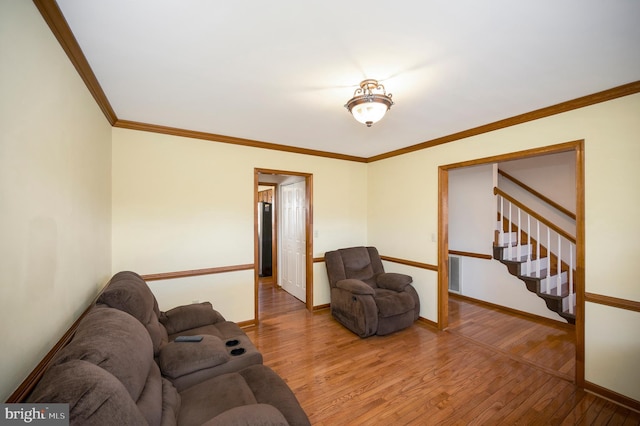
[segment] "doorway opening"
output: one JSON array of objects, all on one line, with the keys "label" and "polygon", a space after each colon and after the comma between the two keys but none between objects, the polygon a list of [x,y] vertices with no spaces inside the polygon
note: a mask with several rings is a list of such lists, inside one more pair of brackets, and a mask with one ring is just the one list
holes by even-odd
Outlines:
[{"label": "doorway opening", "polygon": [[438,236],[439,245],[438,250],[438,262],[439,266],[438,281],[438,327],[443,330],[449,326],[449,296],[448,292],[449,282],[449,171],[465,167],[490,164],[564,152],[574,152],[575,157],[576,219],[576,257],[575,288],[576,292],[575,351],[575,384],[584,387],[584,275],[585,259],[584,236],[584,140],[571,142],[469,161],[447,165],[439,167],[439,192],[438,221],[439,225]]},{"label": "doorway opening", "polygon": [[258,217],[257,221],[258,257],[258,273],[261,278],[265,279],[269,277],[277,276],[277,256],[273,256],[277,253],[277,229],[278,222],[275,209],[276,203],[276,196],[278,185],[273,183],[269,183],[259,182],[258,193],[257,211]]},{"label": "doorway opening", "polygon": [[[254,264],[255,298],[254,302],[256,323],[260,320],[260,284],[266,280],[271,285],[288,292],[302,302],[307,310],[312,311],[313,307],[313,245],[312,174],[288,171],[256,168],[254,172]],[[265,217],[267,222],[271,221],[271,243],[268,242],[268,231],[265,227]],[[265,209],[269,210],[271,218],[265,213]]]}]

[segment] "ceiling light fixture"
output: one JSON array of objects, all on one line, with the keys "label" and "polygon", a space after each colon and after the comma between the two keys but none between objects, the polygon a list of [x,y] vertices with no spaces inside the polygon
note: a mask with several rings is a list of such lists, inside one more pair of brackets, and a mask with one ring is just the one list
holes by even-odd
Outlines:
[{"label": "ceiling light fixture", "polygon": [[391,98],[392,94],[387,94],[383,85],[378,83],[378,81],[373,79],[366,79],[361,82],[359,88],[355,90],[353,97],[349,100],[345,106],[357,121],[370,127],[375,123],[382,119],[387,111],[394,103]]}]

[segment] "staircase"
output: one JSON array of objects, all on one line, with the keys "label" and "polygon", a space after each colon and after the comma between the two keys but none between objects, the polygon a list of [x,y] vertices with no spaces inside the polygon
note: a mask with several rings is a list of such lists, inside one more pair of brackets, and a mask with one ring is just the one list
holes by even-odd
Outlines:
[{"label": "staircase", "polygon": [[523,281],[527,289],[543,299],[550,310],[555,312],[571,324],[575,324],[575,291],[574,280],[575,238],[554,225],[498,188],[493,188],[498,204],[498,218],[493,249],[493,257],[505,265],[510,273]]}]

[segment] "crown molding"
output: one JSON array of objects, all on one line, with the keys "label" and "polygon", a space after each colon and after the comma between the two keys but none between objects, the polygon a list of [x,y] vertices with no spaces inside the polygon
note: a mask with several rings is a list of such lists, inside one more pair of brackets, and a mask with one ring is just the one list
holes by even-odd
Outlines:
[{"label": "crown molding", "polygon": [[389,158],[459,140],[465,138],[505,128],[554,115],[585,107],[603,102],[630,95],[635,94],[640,92],[640,81],[635,81],[630,83],[568,101],[557,104],[473,128],[389,152],[368,158],[366,162],[373,162]]},{"label": "crown molding", "polygon": [[307,149],[254,140],[216,134],[119,119],[116,115],[55,0],[32,0],[78,72],[111,125],[115,127],[166,134],[273,150],[365,163],[369,163],[405,154],[516,125],[626,96],[640,92],[640,80],[575,99],[466,130],[367,158],[317,150]]},{"label": "crown molding", "polygon": [[251,147],[309,155],[364,163],[368,160],[363,157],[352,156],[348,155],[317,150],[308,149],[254,140],[222,135],[165,126],[126,120],[117,120],[113,125],[114,127],[165,134],[184,137]]}]

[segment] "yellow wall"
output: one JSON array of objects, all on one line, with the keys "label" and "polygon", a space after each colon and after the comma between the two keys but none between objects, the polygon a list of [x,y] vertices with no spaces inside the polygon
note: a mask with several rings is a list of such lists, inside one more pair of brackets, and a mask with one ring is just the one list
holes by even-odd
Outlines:
[{"label": "yellow wall", "polygon": [[640,313],[587,302],[585,308],[587,349],[585,353],[585,375],[587,380],[605,388],[640,401],[640,375],[638,371],[638,361],[640,357]]},{"label": "yellow wall", "polygon": [[[640,223],[637,213],[640,209],[640,166],[640,94],[615,100],[404,155],[372,163],[369,169],[368,243],[378,246],[380,253],[437,265],[437,245],[431,241],[431,234],[437,231],[438,181],[438,166],[582,139],[585,139],[586,292],[640,301],[640,287],[636,278],[635,263],[640,255]],[[640,401],[640,370],[636,367],[639,358],[640,314],[618,309],[588,306],[586,325],[586,380]],[[437,299],[437,281],[434,277],[423,292]],[[611,340],[620,349],[614,363],[609,356]],[[602,324],[611,331],[606,340],[601,337]],[[436,300],[426,300],[426,305],[437,306]],[[426,313],[431,320],[438,313]],[[621,325],[622,332],[616,332]]]},{"label": "yellow wall", "polygon": [[[365,164],[233,145],[115,128],[113,135],[113,271],[130,270],[145,274],[247,264],[252,264],[254,253],[254,168],[307,173],[313,174],[313,226],[318,235],[314,240],[314,257],[321,257],[329,249],[366,243],[367,176]],[[254,291],[252,270],[232,274],[222,274],[152,283],[162,309],[168,309],[182,302],[190,303],[195,300],[221,301],[215,306],[231,321],[244,321],[254,319]],[[319,274],[314,285],[314,306],[329,303],[329,293],[326,278]],[[178,287],[182,295],[178,300],[167,296],[168,292],[174,293]]]},{"label": "yellow wall", "polygon": [[110,126],[32,2],[24,1],[5,1],[0,12],[0,139],[0,322],[2,344],[0,355],[0,398],[4,401],[49,351],[94,297],[110,276],[110,211],[111,131]]}]

